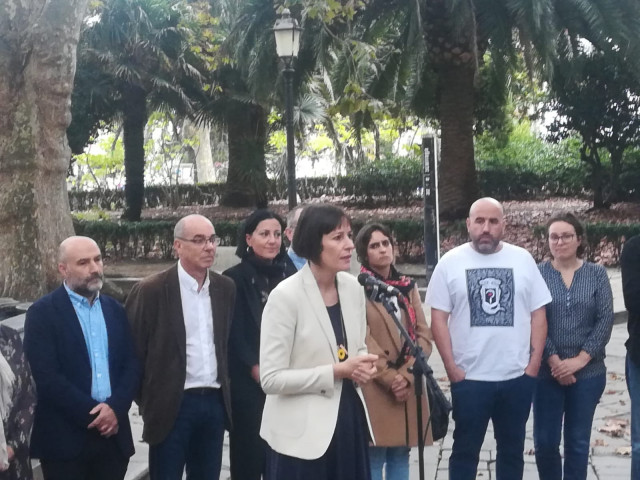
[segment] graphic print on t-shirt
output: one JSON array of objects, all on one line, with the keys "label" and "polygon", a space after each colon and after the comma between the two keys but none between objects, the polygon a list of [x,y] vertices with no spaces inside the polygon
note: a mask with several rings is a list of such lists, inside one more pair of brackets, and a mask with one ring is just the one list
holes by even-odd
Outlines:
[{"label": "graphic print on t-shirt", "polygon": [[514,326],[514,289],[513,270],[509,268],[481,268],[466,270],[467,291],[470,310],[470,323],[471,327],[494,326]]}]

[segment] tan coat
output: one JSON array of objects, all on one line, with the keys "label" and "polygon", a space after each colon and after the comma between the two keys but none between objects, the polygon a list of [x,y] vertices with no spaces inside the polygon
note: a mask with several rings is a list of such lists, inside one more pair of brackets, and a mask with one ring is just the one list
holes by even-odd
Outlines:
[{"label": "tan coat", "polygon": [[[416,400],[413,387],[414,376],[406,370],[413,364],[413,358],[398,370],[389,366],[388,361],[395,362],[399,356],[403,341],[396,325],[381,303],[367,300],[366,308],[367,312],[368,333],[366,343],[369,352],[379,355],[377,376],[370,382],[362,387],[374,434],[376,446],[417,446],[418,441],[416,427],[417,423]],[[431,354],[432,333],[425,319],[417,287],[411,292],[410,300],[415,310],[417,323],[416,330],[418,340],[427,357]],[[392,381],[398,373],[407,379],[411,386],[411,394],[406,402],[397,402],[391,390]],[[423,389],[423,422],[425,430],[429,414],[426,393]],[[430,430],[425,437],[425,445],[433,444]],[[403,324],[407,324],[408,314],[401,308]]]}]

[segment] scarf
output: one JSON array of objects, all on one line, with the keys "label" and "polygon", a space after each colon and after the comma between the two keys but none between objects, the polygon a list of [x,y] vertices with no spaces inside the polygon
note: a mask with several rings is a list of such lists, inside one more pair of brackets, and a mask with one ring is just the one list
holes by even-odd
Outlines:
[{"label": "scarf", "polygon": [[8,469],[9,465],[6,438],[4,428],[4,424],[8,417],[12,406],[12,398],[15,375],[12,370],[4,355],[0,354],[0,415],[1,419],[0,424],[0,471],[4,471]]},{"label": "scarf", "polygon": [[[411,304],[409,297],[411,292],[415,287],[415,282],[406,276],[401,276],[397,271],[392,264],[389,278],[385,278],[373,271],[362,266],[360,271],[376,278],[391,286],[395,287],[401,292],[398,298],[398,305],[407,312],[408,318],[406,325],[406,329],[409,336],[414,343],[416,342],[416,327],[417,323],[415,310]],[[394,364],[396,368],[405,364],[408,360],[410,356],[410,349],[407,341],[405,341],[401,349],[400,355],[398,359]]]},{"label": "scarf", "polygon": [[287,277],[286,266],[283,254],[279,254],[270,262],[260,259],[251,253],[243,258],[243,262],[247,262],[252,268],[255,273],[248,280],[255,285],[259,293],[261,303],[263,308],[266,303],[269,294],[281,281]]}]

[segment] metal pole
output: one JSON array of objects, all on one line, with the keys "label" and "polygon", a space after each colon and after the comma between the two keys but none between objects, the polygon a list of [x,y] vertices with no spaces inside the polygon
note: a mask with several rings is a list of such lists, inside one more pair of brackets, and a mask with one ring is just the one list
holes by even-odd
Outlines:
[{"label": "metal pole", "polygon": [[297,206],[296,184],[295,163],[294,123],[293,122],[293,76],[294,70],[288,64],[283,71],[285,86],[286,116],[287,157],[287,182],[288,204],[289,211],[293,209]]},{"label": "metal pole", "polygon": [[438,190],[437,177],[438,173],[437,150],[437,140],[435,136],[424,136],[422,141],[423,157],[423,180],[424,202],[424,244],[426,268],[426,276],[428,281],[439,259],[440,255],[439,221],[438,200]]}]

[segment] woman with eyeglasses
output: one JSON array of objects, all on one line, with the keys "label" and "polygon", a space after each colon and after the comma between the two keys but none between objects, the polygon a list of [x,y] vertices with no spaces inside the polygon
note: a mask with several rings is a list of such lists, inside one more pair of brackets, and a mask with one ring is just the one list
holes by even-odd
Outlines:
[{"label": "woman with eyeglasses", "polygon": [[[547,480],[586,479],[591,429],[595,410],[606,384],[605,347],[610,338],[613,322],[613,299],[609,280],[604,267],[583,260],[585,234],[583,225],[573,213],[563,213],[554,216],[547,222],[548,238],[551,260],[540,263],[539,268],[552,294],[553,300],[546,308],[548,335],[533,404],[535,457],[540,478]],[[559,449],[562,433],[564,433],[564,469]]]},{"label": "woman with eyeglasses", "polygon": [[341,209],[328,205],[309,205],[302,213],[293,237],[293,250],[308,262],[304,267],[273,290],[264,311],[260,350],[262,386],[267,395],[260,434],[269,444],[265,480],[370,480],[368,452],[370,433],[361,387],[376,373],[375,363],[377,356],[366,352],[366,315],[364,294],[356,279],[348,271],[354,246],[351,237],[351,221]]},{"label": "woman with eyeglasses", "polygon": [[264,471],[265,463],[265,444],[259,434],[265,395],[260,386],[259,350],[262,313],[270,293],[281,281],[296,271],[286,260],[287,254],[282,241],[283,221],[277,214],[264,209],[253,212],[240,227],[236,254],[242,262],[222,273],[233,279],[236,285],[236,300],[229,341],[229,370],[231,389],[232,428],[230,432],[230,461],[231,477],[235,480],[259,480]]},{"label": "woman with eyeglasses", "polygon": [[[377,367],[378,372],[372,381],[362,387],[376,442],[369,450],[372,480],[382,480],[384,471],[386,480],[409,480],[409,449],[418,445],[416,398],[413,386],[414,377],[409,371],[415,360],[409,353],[407,345],[393,319],[381,303],[368,299],[366,303],[368,331],[366,342],[368,351],[378,355]],[[393,264],[395,259],[393,239],[388,227],[375,223],[362,226],[355,240],[356,253],[362,265],[361,272],[369,274],[402,292],[397,301],[402,322],[413,341],[421,346],[427,357],[432,351],[432,335],[426,321],[417,287],[414,281],[399,274]],[[429,416],[429,410],[425,394],[422,398],[423,426],[426,444],[432,443],[426,427]]]}]

